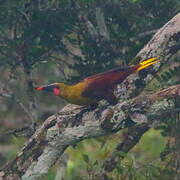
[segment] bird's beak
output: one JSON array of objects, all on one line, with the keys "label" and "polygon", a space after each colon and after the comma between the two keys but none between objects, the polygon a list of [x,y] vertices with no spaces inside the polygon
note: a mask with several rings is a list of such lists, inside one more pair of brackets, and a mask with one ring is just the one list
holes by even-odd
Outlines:
[{"label": "bird's beak", "polygon": [[51,85],[39,86],[41,87],[37,87],[34,89],[40,91],[44,90],[42,91],[51,92],[55,94],[53,95],[59,95],[60,94],[60,90],[58,86],[56,85],[58,84],[49,84]]},{"label": "bird's beak", "polygon": [[45,89],[42,87],[38,87],[34,88],[34,89],[39,91]]},{"label": "bird's beak", "polygon": [[43,91],[41,90],[48,92],[53,92],[53,91],[55,87],[55,85],[53,84],[49,85],[47,85],[34,88],[36,89],[34,90]]}]

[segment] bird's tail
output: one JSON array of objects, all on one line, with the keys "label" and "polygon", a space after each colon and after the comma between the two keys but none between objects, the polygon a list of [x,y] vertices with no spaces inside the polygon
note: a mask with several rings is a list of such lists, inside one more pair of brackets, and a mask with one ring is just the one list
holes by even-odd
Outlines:
[{"label": "bird's tail", "polygon": [[151,58],[143,61],[141,62],[137,65],[135,67],[136,70],[135,71],[137,72],[142,70],[151,65],[155,64],[160,61],[161,60],[159,60],[155,57],[156,58]]}]

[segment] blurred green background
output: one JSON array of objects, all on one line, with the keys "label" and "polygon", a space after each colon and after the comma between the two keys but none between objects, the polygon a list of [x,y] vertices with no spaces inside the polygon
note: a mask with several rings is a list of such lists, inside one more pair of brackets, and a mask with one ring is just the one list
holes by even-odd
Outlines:
[{"label": "blurred green background", "polygon": [[[32,121],[39,125],[48,117],[61,109],[67,103],[63,100],[44,93],[34,92],[33,87],[39,85],[62,81],[69,83],[74,83],[90,75],[115,67],[119,65],[123,66],[139,62],[134,58],[137,53],[164,24],[180,11],[180,0],[175,0],[71,0],[0,0],[0,7],[0,118],[0,166],[9,160],[13,159],[24,143],[32,132],[21,132],[14,135],[8,135],[4,133],[20,127],[30,126]],[[127,154],[122,163],[117,166],[110,176],[118,180],[130,180],[169,179],[177,176],[178,170],[177,163],[180,149],[178,143],[180,128],[179,115],[174,113],[162,120],[156,127],[149,130],[141,139],[140,143],[137,145]],[[81,142],[75,147],[70,147],[65,151],[67,167],[64,169],[65,179],[72,180],[92,180],[96,179],[96,174],[102,167],[103,162],[121,140],[126,130],[119,132],[119,133],[95,139],[91,139]],[[179,83],[179,54],[164,66],[145,90],[149,93],[153,92],[161,88]],[[62,166],[57,163],[43,180],[58,180],[58,169]],[[179,101],[177,101],[177,107],[179,107]]]}]

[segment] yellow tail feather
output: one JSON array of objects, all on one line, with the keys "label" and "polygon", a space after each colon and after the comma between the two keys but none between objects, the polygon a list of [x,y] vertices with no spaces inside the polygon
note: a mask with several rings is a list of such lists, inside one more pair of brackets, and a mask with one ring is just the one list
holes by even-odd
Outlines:
[{"label": "yellow tail feather", "polygon": [[151,58],[139,63],[138,68],[137,67],[136,71],[140,71],[140,70],[144,69],[149,66],[157,63],[158,62],[160,62],[160,60],[159,60],[155,57],[156,58]]}]

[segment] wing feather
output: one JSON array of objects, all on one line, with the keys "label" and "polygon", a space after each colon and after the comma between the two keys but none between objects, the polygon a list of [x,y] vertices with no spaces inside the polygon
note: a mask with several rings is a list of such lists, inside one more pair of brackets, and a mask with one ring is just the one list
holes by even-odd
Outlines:
[{"label": "wing feather", "polygon": [[88,84],[87,87],[84,91],[82,95],[88,97],[99,99],[103,99],[109,91],[110,89],[113,91],[118,83],[122,82],[128,75],[132,73],[132,68],[130,67],[126,67],[124,68],[118,68],[112,69],[108,71],[91,76],[84,79],[84,81]]}]

